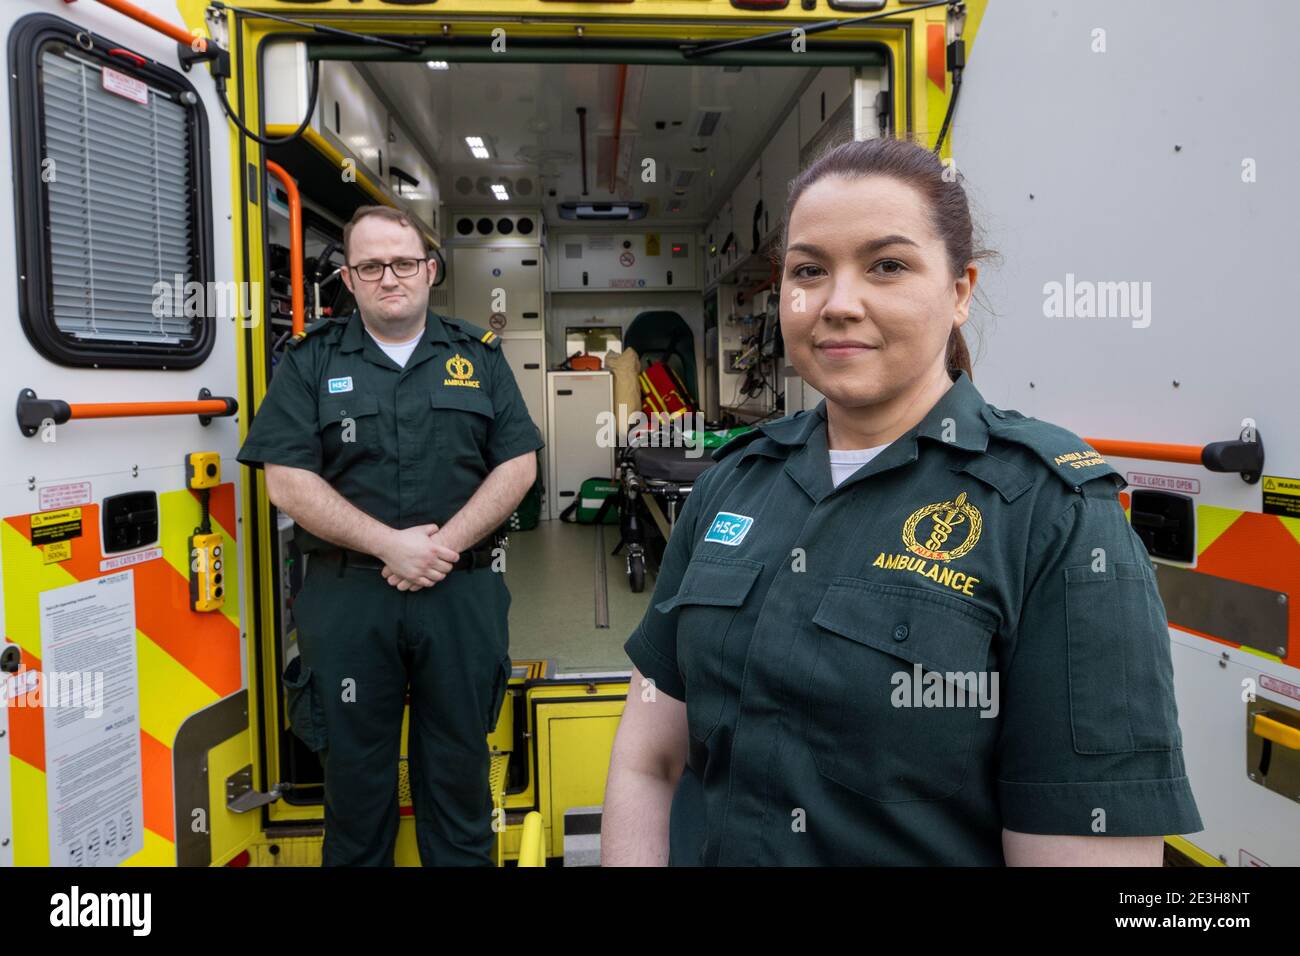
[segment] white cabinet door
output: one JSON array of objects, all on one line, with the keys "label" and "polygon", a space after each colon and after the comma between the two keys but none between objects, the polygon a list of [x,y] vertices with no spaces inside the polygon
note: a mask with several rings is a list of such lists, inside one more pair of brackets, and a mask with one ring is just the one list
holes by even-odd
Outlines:
[{"label": "white cabinet door", "polygon": [[[755,216],[761,197],[760,163],[757,159],[734,190],[732,201],[732,206],[738,253],[737,260],[745,258],[755,250],[754,239]],[[759,221],[760,237],[762,225]]]},{"label": "white cabinet door", "polygon": [[614,477],[614,448],[599,446],[601,414],[612,415],[612,374],[606,371],[594,372],[548,372],[548,433],[550,482],[547,490],[551,519],[558,518],[561,512],[577,499],[583,481],[591,477]]},{"label": "white cabinet door", "polygon": [[525,401],[529,415],[542,433],[542,437],[546,441],[546,414],[544,340],[539,337],[506,336],[500,339],[500,346]]},{"label": "white cabinet door", "polygon": [[542,284],[541,251],[536,247],[465,247],[454,249],[451,279],[453,284],[455,316],[503,335],[517,332],[542,330]]},{"label": "white cabinet door", "polygon": [[800,149],[809,142],[851,94],[853,87],[853,72],[851,67],[828,67],[822,69],[800,97],[798,110],[800,119],[799,143]]},{"label": "white cabinet door", "polygon": [[789,187],[793,179],[797,176],[799,163],[799,115],[797,109],[792,109],[762,152],[761,159],[762,173],[761,188],[763,208],[762,232],[765,236],[780,228]]}]

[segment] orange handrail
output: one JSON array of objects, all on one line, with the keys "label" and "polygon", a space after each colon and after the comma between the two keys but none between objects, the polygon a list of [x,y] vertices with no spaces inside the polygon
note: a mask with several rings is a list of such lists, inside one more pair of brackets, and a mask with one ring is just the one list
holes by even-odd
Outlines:
[{"label": "orange handrail", "polygon": [[20,389],[16,409],[16,417],[21,432],[28,437],[32,437],[48,424],[61,425],[73,419],[95,419],[179,415],[198,415],[202,425],[208,425],[212,418],[234,416],[238,411],[238,401],[232,397],[214,396],[205,388],[200,390],[199,399],[186,401],[91,403],[74,403],[53,399],[40,399],[32,388]]},{"label": "orange handrail", "polygon": [[224,416],[230,413],[226,399],[159,402],[86,403],[69,403],[69,419],[91,419],[193,414],[208,416]]},{"label": "orange handrail", "polygon": [[286,191],[290,215],[290,254],[292,317],[292,333],[295,339],[304,335],[304,276],[303,253],[302,211],[300,194],[295,181],[284,168],[269,158],[266,162],[267,170],[280,181]]},{"label": "orange handrail", "polygon": [[1256,483],[1262,474],[1265,461],[1265,451],[1262,438],[1257,428],[1243,428],[1240,438],[1234,440],[1213,442],[1203,446],[1087,438],[1082,439],[1101,454],[1114,457],[1167,462],[1202,466],[1212,472],[1225,473],[1237,472],[1246,483]]},{"label": "orange handrail", "polygon": [[[125,0],[96,0],[100,3],[148,27],[192,48],[197,53],[205,53],[207,49],[207,41],[202,37],[192,34],[181,27],[171,23]],[[75,0],[65,0],[65,2],[75,2]]]},{"label": "orange handrail", "polygon": [[1203,450],[1202,446],[1144,442],[1100,439],[1084,437],[1085,441],[1101,454],[1117,457],[1198,465],[1203,464]]}]

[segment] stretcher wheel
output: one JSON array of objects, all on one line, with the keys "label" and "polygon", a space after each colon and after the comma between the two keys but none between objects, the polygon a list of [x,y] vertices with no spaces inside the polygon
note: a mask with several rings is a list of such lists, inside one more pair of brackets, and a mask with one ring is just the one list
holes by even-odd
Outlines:
[{"label": "stretcher wheel", "polygon": [[642,593],[645,585],[645,565],[644,558],[640,555],[628,555],[628,574],[632,593]]}]

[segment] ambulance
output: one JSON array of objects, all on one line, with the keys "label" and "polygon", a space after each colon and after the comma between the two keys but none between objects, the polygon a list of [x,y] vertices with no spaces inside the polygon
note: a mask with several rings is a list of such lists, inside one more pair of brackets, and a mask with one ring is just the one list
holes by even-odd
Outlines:
[{"label": "ambulance", "polygon": [[[8,0],[0,9],[7,60],[5,194],[0,212],[1,377],[15,412],[0,439],[0,865],[290,866],[319,864],[323,821],[321,765],[294,734],[282,676],[297,653],[293,604],[306,565],[261,479],[234,458],[288,344],[314,322],[352,309],[339,277],[341,228],[360,204],[401,208],[438,251],[432,308],[495,332],[545,440],[535,526],[512,533],[507,565],[514,672],[489,746],[500,865],[595,864],[607,761],[632,670],[621,647],[647,606],[618,526],[562,521],[590,478],[615,478],[620,450],[593,440],[593,418],[614,406],[614,379],[597,357],[613,357],[651,315],[684,328],[685,387],[710,425],[742,426],[813,406],[820,398],[781,357],[772,266],[790,179],[830,143],[902,135],[936,149],[964,175],[999,266],[983,272],[973,377],[988,401],[1070,427],[1126,476],[1122,500],[1152,559],[1168,614],[1185,759],[1206,829],[1165,839],[1170,865],[1300,865],[1300,629],[1290,599],[1300,595],[1300,440],[1292,381],[1298,341],[1283,285],[1298,258],[1291,170],[1298,135],[1258,90],[1295,87],[1290,45],[1300,13],[1280,1],[1227,20],[1221,5],[869,0]],[[418,864],[404,757],[398,863]]]}]

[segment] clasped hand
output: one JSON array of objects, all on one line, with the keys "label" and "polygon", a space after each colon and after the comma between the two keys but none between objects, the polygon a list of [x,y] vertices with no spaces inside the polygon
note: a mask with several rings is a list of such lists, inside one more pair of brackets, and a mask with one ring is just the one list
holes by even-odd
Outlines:
[{"label": "clasped hand", "polygon": [[386,562],[380,573],[388,583],[401,591],[413,591],[432,586],[441,581],[450,573],[459,557],[459,553],[447,545],[437,524],[427,524],[394,531],[388,548],[380,557]]}]

